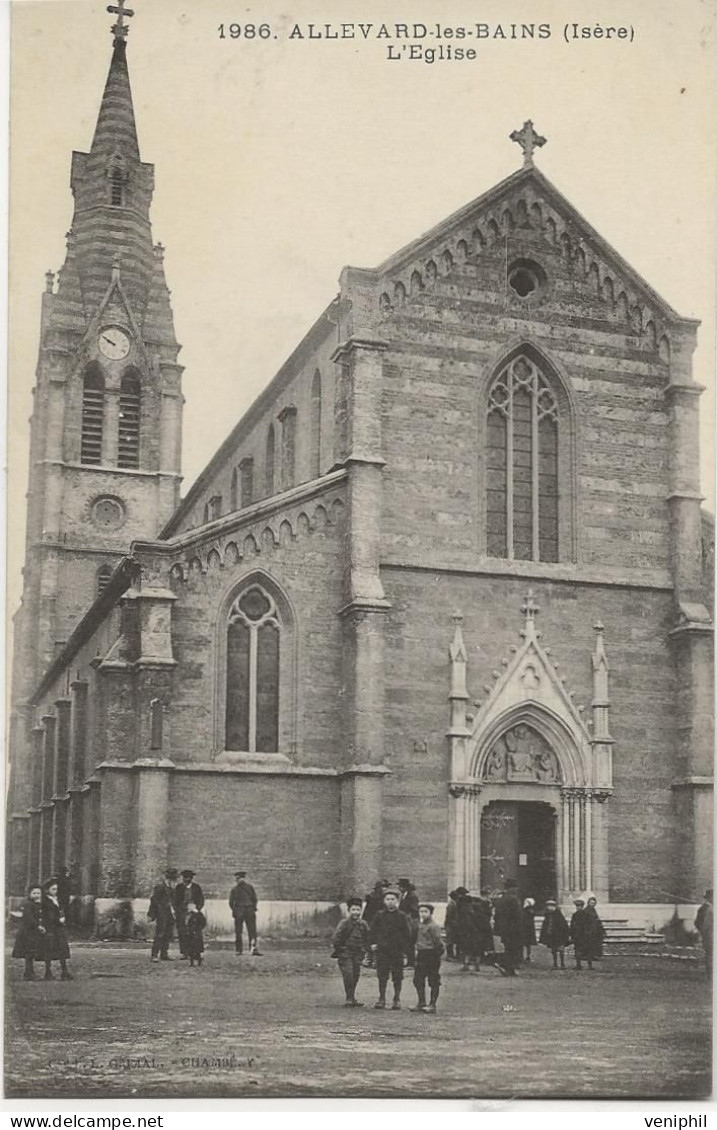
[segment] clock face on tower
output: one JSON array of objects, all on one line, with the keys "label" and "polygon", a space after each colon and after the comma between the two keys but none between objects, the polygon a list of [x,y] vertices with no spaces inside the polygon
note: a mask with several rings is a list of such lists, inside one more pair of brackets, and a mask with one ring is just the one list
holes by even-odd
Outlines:
[{"label": "clock face on tower", "polygon": [[130,339],[125,331],[115,326],[108,326],[99,331],[98,348],[103,355],[110,360],[121,360],[128,356],[130,348]]}]

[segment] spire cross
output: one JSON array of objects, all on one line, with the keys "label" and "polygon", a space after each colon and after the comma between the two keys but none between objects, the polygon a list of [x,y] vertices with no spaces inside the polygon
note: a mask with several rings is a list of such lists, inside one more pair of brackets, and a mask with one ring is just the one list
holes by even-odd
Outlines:
[{"label": "spire cross", "polygon": [[533,152],[535,148],[541,147],[546,143],[547,139],[538,134],[533,125],[532,121],[528,120],[523,125],[521,130],[514,130],[510,135],[510,140],[518,143],[523,151],[524,157],[524,167],[528,167],[533,165]]},{"label": "spire cross", "polygon": [[125,8],[126,0],[118,0],[117,4],[107,6],[107,11],[111,14],[116,14],[118,18],[116,23],[111,29],[115,39],[126,39],[128,32],[128,28],[124,23],[124,17],[130,18],[134,15],[134,11]]}]

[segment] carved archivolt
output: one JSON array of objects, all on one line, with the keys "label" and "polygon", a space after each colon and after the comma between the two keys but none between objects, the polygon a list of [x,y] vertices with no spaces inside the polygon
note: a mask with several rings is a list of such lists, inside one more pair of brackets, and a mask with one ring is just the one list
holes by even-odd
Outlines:
[{"label": "carved archivolt", "polygon": [[658,309],[650,305],[632,288],[613,277],[614,273],[601,254],[579,235],[572,224],[567,223],[559,213],[543,200],[539,203],[530,192],[522,192],[499,202],[476,222],[475,217],[453,231],[442,248],[434,246],[425,262],[411,262],[382,281],[378,302],[380,311],[385,315],[417,298],[426,290],[432,289],[458,265],[477,261],[482,253],[504,240],[506,235],[522,230],[539,232],[547,243],[559,252],[580,281],[585,281],[591,290],[607,305],[609,315],[628,325],[632,334],[649,350],[657,352],[662,361],[669,365],[671,349],[668,331]]},{"label": "carved archivolt", "polygon": [[170,579],[173,584],[180,585],[187,582],[192,576],[205,574],[210,571],[236,565],[239,561],[269,555],[279,547],[286,547],[298,539],[338,528],[343,519],[344,503],[340,498],[333,498],[315,506],[308,512],[306,507],[294,513],[279,512],[268,521],[264,519],[230,532],[223,536],[210,538],[200,547],[193,547],[182,560],[174,563],[170,570]]}]

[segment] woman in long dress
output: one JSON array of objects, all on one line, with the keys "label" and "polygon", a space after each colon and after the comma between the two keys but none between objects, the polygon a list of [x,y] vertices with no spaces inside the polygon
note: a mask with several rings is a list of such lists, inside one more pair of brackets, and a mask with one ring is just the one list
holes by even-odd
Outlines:
[{"label": "woman in long dress", "polygon": [[45,980],[54,980],[51,965],[52,961],[59,961],[61,968],[61,980],[66,981],[73,980],[72,974],[68,971],[67,962],[70,958],[70,951],[66,928],[65,915],[58,898],[58,885],[56,880],[52,879],[45,885],[45,893],[42,904],[43,923],[45,927],[45,945],[44,950],[45,972]]},{"label": "woman in long dress", "polygon": [[23,906],[22,913],[22,920],[18,930],[11,956],[24,960],[25,964],[23,980],[29,981],[35,979],[34,960],[44,960],[45,948],[45,927],[43,923],[42,903],[43,899],[41,887],[37,884],[32,884],[28,890],[28,897]]}]

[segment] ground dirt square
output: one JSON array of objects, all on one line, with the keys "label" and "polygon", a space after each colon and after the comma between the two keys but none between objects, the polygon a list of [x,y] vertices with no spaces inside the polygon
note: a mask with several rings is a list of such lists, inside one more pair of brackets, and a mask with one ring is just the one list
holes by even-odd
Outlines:
[{"label": "ground dirt square", "polygon": [[646,1097],[697,1098],[710,1094],[711,996],[703,965],[644,957],[609,957],[589,971],[553,971],[544,952],[516,978],[505,979],[493,968],[463,974],[456,963],[444,963],[438,1015],[410,1014],[416,996],[407,970],[401,1012],[373,1010],[377,983],[373,970],[364,970],[357,995],[367,1007],[345,1010],[337,965],[317,943],[293,948],[265,944],[263,957],[237,956],[230,950],[210,945],[201,969],[178,960],[152,965],[147,945],[78,944],[73,947],[74,982],[22,982],[22,963],[9,960],[5,1062],[7,1097],[415,1097]]}]

